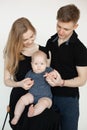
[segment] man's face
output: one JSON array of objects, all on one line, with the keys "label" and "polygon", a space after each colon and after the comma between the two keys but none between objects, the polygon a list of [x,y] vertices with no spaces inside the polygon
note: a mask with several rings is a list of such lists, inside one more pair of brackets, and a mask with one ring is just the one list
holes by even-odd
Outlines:
[{"label": "man's face", "polygon": [[62,22],[58,20],[57,23],[57,32],[60,39],[64,40],[68,38],[72,35],[73,31],[74,30],[75,30],[77,26],[78,25],[72,22]]}]

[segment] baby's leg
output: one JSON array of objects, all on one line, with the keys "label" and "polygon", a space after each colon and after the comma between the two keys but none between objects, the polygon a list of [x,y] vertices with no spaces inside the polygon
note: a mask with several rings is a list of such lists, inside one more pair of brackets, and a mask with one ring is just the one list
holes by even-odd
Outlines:
[{"label": "baby's leg", "polygon": [[16,125],[21,115],[24,110],[25,106],[31,103],[33,103],[34,99],[32,95],[29,93],[26,94],[19,99],[16,105],[14,113],[14,117],[11,122],[11,124]]},{"label": "baby's leg", "polygon": [[42,97],[44,98],[40,98],[38,102],[35,106],[31,105],[29,108],[28,117],[32,117],[38,115],[43,112],[46,108],[50,108],[52,105],[52,100],[51,99],[47,97]]}]

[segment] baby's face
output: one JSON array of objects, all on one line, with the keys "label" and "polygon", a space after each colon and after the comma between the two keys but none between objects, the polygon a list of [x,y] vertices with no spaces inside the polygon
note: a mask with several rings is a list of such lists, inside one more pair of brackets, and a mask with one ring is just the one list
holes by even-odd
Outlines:
[{"label": "baby's face", "polygon": [[45,58],[41,56],[38,56],[34,58],[32,62],[32,68],[35,73],[40,73],[44,72],[47,66],[47,63]]}]

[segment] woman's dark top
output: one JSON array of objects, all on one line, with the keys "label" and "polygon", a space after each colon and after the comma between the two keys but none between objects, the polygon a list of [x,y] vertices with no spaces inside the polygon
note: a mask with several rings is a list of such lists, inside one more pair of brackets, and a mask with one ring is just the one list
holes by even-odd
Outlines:
[{"label": "woman's dark top", "polygon": [[[19,86],[18,88],[13,88],[11,92],[10,99],[10,118],[9,122],[12,129],[15,130],[58,130],[59,128],[59,118],[58,113],[55,112],[51,109],[47,109],[39,115],[34,117],[27,117],[27,114],[29,106],[26,106],[26,107],[18,123],[16,124],[18,125],[12,125],[10,122],[12,119],[14,115],[14,112],[15,106],[20,97],[28,92],[29,91],[27,91],[23,89]],[[26,74],[31,68],[31,57],[25,56],[24,55],[25,59],[20,61],[19,63],[18,70],[15,76],[17,81],[20,81],[24,79]],[[46,48],[41,46],[39,46],[39,50],[41,50],[45,52],[46,53],[47,53],[46,50]]]}]

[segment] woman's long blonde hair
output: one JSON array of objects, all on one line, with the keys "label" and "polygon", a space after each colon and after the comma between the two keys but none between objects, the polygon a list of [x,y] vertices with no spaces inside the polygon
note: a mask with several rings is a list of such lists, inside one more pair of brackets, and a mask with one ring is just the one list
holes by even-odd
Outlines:
[{"label": "woman's long blonde hair", "polygon": [[23,59],[23,55],[22,57],[21,52],[23,48],[23,34],[28,31],[28,29],[32,30],[36,35],[36,30],[29,20],[26,18],[22,17],[22,18],[17,19],[13,24],[9,34],[6,46],[4,50],[5,65],[7,70],[8,70],[11,75],[15,75],[15,73],[16,73],[19,61]]}]

